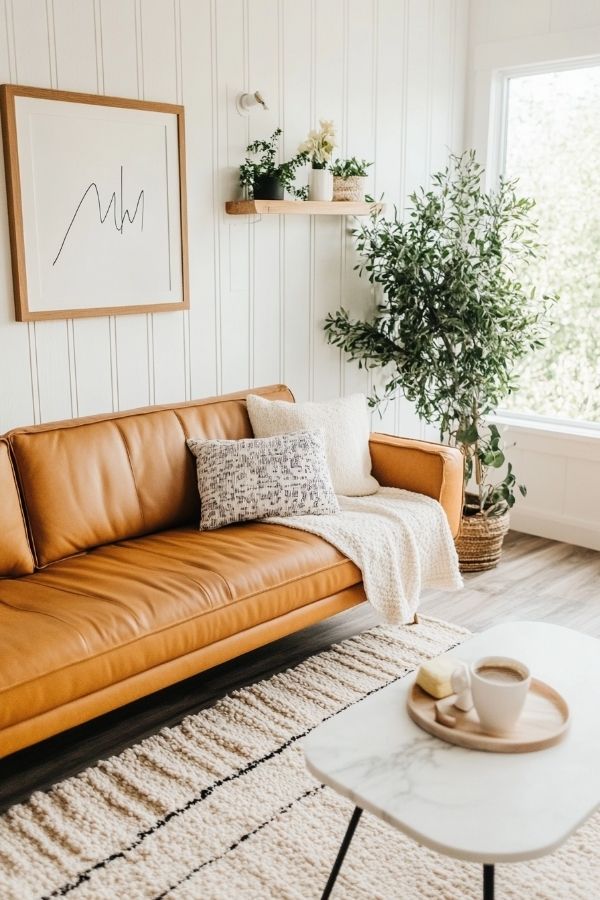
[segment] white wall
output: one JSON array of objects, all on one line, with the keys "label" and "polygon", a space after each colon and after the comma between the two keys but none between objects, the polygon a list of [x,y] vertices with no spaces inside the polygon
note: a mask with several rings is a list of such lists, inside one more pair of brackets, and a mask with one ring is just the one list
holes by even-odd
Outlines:
[{"label": "white wall", "polygon": [[[324,398],[367,386],[363,376],[322,339],[322,319],[341,303],[359,313],[371,302],[368,287],[357,279],[347,221],[341,218],[267,217],[254,224],[224,216],[223,201],[237,196],[236,171],[247,141],[269,134],[279,123],[284,129],[285,153],[288,157],[319,117],[334,118],[340,137],[340,153],[375,159],[371,190],[398,204],[444,160],[448,149],[462,148],[468,0],[52,0],[0,0],[0,81],[184,103],[186,112],[191,307],[190,311],[23,324],[14,322],[4,182],[0,185],[0,432],[16,425],[204,396],[282,380],[291,386],[299,398]],[[236,94],[259,88],[268,100],[269,110],[242,119],[234,108]],[[422,430],[406,404],[389,409],[383,428],[416,434]]]},{"label": "white wall", "polygon": [[[497,93],[494,86],[500,72],[516,68],[549,63],[563,64],[570,60],[600,58],[600,2],[593,0],[474,0],[471,4],[468,76],[467,141],[493,171],[496,160],[494,141],[487,141],[498,122]],[[512,515],[512,525],[516,529],[600,550],[600,432],[585,432],[579,429],[516,424],[513,420],[506,433],[507,443],[517,442],[510,454],[518,479],[528,485],[528,498],[518,501]]]},{"label": "white wall", "polygon": [[[14,322],[4,181],[0,174],[0,432],[16,425],[204,396],[282,379],[302,398],[321,399],[367,386],[364,377],[323,340],[322,319],[340,303],[359,313],[368,307],[371,292],[352,270],[354,257],[346,219],[270,216],[254,224],[224,216],[223,201],[236,196],[236,170],[247,142],[283,125],[288,156],[320,116],[336,119],[343,153],[375,159],[371,190],[400,205],[411,189],[443,163],[448,150],[463,148],[464,97],[467,92],[467,142],[486,156],[491,74],[501,66],[600,53],[600,3],[593,0],[474,0],[463,0],[52,0],[0,0],[0,81],[184,103],[186,108],[191,309],[187,312],[23,324]],[[531,492],[513,514],[514,527],[600,548],[600,442],[513,428],[515,466]],[[390,407],[380,428],[411,435],[425,432],[406,403]],[[241,118],[233,101],[238,91],[259,88],[266,95],[271,111]]]}]

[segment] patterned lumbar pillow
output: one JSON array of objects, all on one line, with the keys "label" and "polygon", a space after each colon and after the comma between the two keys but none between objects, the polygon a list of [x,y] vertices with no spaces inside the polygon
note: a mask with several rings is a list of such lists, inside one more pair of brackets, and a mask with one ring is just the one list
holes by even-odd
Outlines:
[{"label": "patterned lumbar pillow", "polygon": [[347,496],[361,496],[375,493],[380,485],[371,474],[371,461],[369,449],[369,438],[370,426],[366,398],[361,393],[323,403],[309,402],[297,404],[283,401],[271,401],[250,393],[247,398],[247,409],[255,437],[262,437],[306,430],[322,429],[324,433],[327,458],[335,493]]},{"label": "patterned lumbar pillow", "polygon": [[273,516],[294,516],[308,514],[330,514],[340,512],[329,474],[323,435],[319,432],[300,432],[292,434],[258,439],[224,440],[187,440],[188,447],[196,457],[198,483],[201,505],[200,530],[210,530],[232,523]]}]

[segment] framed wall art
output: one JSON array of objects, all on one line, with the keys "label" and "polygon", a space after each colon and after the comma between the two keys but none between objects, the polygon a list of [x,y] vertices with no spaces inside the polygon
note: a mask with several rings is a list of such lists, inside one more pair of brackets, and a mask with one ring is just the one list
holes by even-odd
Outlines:
[{"label": "framed wall art", "polygon": [[0,97],[16,317],[18,321],[183,309],[189,306],[187,266],[184,111],[182,106],[2,84]]}]

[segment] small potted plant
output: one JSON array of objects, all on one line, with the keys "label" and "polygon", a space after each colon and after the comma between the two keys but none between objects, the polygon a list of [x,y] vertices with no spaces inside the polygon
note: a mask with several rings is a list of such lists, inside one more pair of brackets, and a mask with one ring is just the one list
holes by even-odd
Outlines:
[{"label": "small potted plant", "polygon": [[367,178],[367,170],[373,163],[353,157],[345,160],[338,159],[331,167],[333,178],[333,200],[338,201],[364,201]]},{"label": "small potted plant", "polygon": [[278,141],[283,129],[277,128],[268,140],[257,140],[248,145],[244,162],[240,167],[239,184],[246,189],[250,198],[266,200],[283,200],[285,190],[298,200],[307,200],[307,186],[299,188],[294,185],[294,180],[297,170],[307,162],[309,154],[300,152],[289,161],[277,164],[276,159]]},{"label": "small potted plant", "polygon": [[332,121],[320,120],[320,130],[310,130],[307,138],[299,147],[299,154],[304,155],[311,161],[311,168],[309,180],[308,199],[316,201],[331,201],[333,196],[333,176],[327,167],[335,146],[335,130]]}]

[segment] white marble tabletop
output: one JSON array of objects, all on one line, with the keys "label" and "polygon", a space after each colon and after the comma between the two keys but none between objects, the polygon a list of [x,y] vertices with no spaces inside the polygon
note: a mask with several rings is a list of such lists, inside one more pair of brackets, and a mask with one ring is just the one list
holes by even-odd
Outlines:
[{"label": "white marble tabletop", "polygon": [[508,655],[528,663],[534,676],[549,683],[563,695],[571,707],[571,727],[564,740],[555,747],[531,753],[499,754],[458,748],[427,734],[411,721],[406,711],[407,692],[414,682],[414,673],[362,701],[318,727],[304,742],[306,764],[313,775],[331,788],[428,847],[457,858],[486,863],[518,861],[544,855],[559,846],[600,804],[600,641],[569,629],[544,623],[518,622],[498,625],[449,651],[450,655],[468,662],[485,655]]}]

